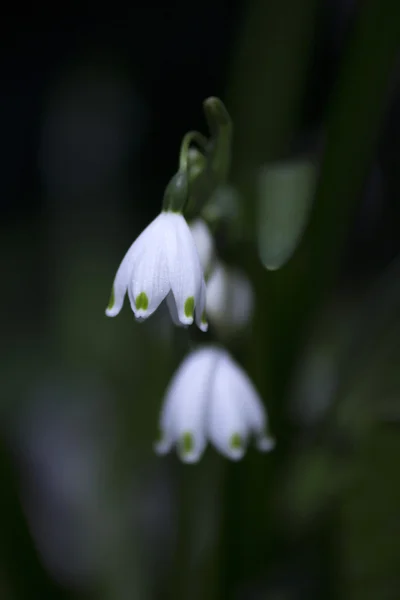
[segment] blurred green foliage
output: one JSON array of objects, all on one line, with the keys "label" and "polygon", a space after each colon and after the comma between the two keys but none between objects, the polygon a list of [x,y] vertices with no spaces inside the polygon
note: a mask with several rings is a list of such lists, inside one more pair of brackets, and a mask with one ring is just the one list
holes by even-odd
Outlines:
[{"label": "blurred green foliage", "polygon": [[[50,215],[47,242],[58,249],[54,264],[47,264],[51,300],[45,316],[38,310],[37,324],[32,331],[25,329],[22,305],[20,325],[2,359],[3,395],[1,413],[5,443],[0,453],[1,493],[0,596],[6,600],[25,598],[177,598],[267,598],[271,599],[332,598],[397,600],[400,583],[399,507],[400,483],[395,470],[399,455],[400,271],[395,263],[367,294],[364,286],[351,288],[343,305],[338,283],[345,247],[367,173],[375,153],[399,49],[400,33],[400,4],[391,0],[366,0],[357,6],[356,18],[345,45],[338,76],[323,119],[323,150],[317,161],[319,171],[308,223],[288,223],[297,233],[293,256],[279,271],[267,272],[259,261],[256,244],[258,223],[257,198],[260,170],[292,157],[293,144],[303,122],[306,84],[323,10],[317,0],[250,0],[244,4],[225,99],[234,124],[234,148],[230,184],[242,203],[246,241],[226,251],[250,274],[258,297],[254,324],[241,345],[235,340],[230,348],[244,364],[266,402],[278,448],[268,458],[251,450],[240,464],[228,464],[210,449],[199,466],[189,469],[170,456],[161,465],[173,490],[172,508],[156,526],[150,552],[140,525],[130,523],[147,475],[160,459],[153,457],[151,443],[156,434],[157,415],[168,380],[191,343],[186,332],[173,333],[161,315],[139,327],[126,309],[115,321],[103,317],[113,266],[132,239],[122,208],[113,205],[115,190],[112,183],[91,191],[100,218],[93,220],[93,202],[79,212],[82,222],[76,222],[73,210],[66,206]],[[20,456],[9,456],[10,431],[30,401],[30,393],[42,378],[60,371],[71,381],[89,373],[112,390],[112,414],[102,435],[106,455],[92,504],[99,528],[95,585],[72,586],[56,581],[45,570],[20,504],[22,493],[14,479]],[[305,374],[313,352],[327,361],[328,371],[321,380],[321,408],[316,417],[298,419],[299,373]],[[29,271],[30,259],[21,249],[21,232],[15,231],[1,243],[3,251],[15,257],[16,272]],[[167,502],[164,492],[143,495],[145,508],[156,502],[150,521]],[[308,378],[322,376],[318,363]],[[167,525],[173,533],[159,538]],[[131,493],[133,473],[136,478],[133,499]],[[158,551],[161,557],[156,564],[151,561]],[[120,179],[128,178],[126,164]],[[112,251],[106,240],[115,239]],[[38,258],[46,252],[36,247]],[[139,510],[138,522],[146,520]],[[293,193],[301,193],[296,182]]]}]

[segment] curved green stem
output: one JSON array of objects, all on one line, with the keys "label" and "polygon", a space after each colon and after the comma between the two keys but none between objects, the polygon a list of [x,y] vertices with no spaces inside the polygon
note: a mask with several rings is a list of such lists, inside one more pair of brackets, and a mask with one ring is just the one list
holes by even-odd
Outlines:
[{"label": "curved green stem", "polygon": [[179,162],[179,171],[187,171],[188,167],[188,162],[189,150],[192,143],[195,142],[204,153],[207,153],[208,141],[204,135],[197,131],[188,131],[183,138],[181,145],[180,151]]},{"label": "curved green stem", "polygon": [[221,100],[215,97],[210,97],[204,101],[203,106],[205,115],[211,134],[212,144],[209,150],[211,170],[217,175],[217,179],[219,183],[225,183],[228,177],[231,161],[231,150],[233,130],[233,126],[231,118],[226,108]]}]

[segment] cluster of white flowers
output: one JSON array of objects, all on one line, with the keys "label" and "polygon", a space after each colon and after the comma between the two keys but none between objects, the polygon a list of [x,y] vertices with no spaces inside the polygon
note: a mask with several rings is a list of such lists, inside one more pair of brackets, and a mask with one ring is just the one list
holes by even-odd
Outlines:
[{"label": "cluster of white flowers", "polygon": [[[141,234],[127,252],[117,272],[109,305],[106,311],[107,316],[116,316],[122,308],[126,291],[136,318],[142,320],[151,315],[166,298],[174,323],[189,326],[195,317],[199,329],[206,331],[205,307],[212,320],[240,324],[247,322],[252,304],[252,290],[243,275],[228,271],[216,258],[213,238],[205,222],[199,219],[189,228],[182,214],[163,211]],[[266,415],[262,402],[247,375],[232,359],[226,351],[212,345],[193,352],[186,358],[176,373],[167,391],[160,421],[161,439],[156,446],[157,453],[164,454],[176,444],[179,456],[186,462],[195,462],[200,459],[208,438],[222,454],[234,460],[240,459],[244,454],[249,436],[254,433],[259,450],[270,450],[273,446],[273,440],[266,435]],[[211,273],[206,290],[204,272]]]},{"label": "cluster of white flowers", "polygon": [[[213,236],[204,220],[199,218],[188,225],[181,211],[165,207],[129,248],[116,274],[109,304],[106,310],[107,316],[114,317],[121,311],[127,292],[135,318],[141,321],[153,314],[162,302],[166,300],[173,322],[178,325],[187,327],[195,321],[201,331],[208,331],[208,317],[219,334],[230,330],[238,330],[248,323],[253,307],[253,290],[244,274],[227,266],[217,258]],[[160,420],[161,437],[155,448],[159,454],[165,454],[175,445],[182,461],[193,463],[200,459],[208,439],[226,457],[236,461],[243,456],[250,436],[254,436],[258,449],[265,451],[273,449],[274,442],[267,434],[267,417],[263,402],[246,374],[224,349],[210,345],[194,351],[185,359],[174,376],[166,394]]]}]

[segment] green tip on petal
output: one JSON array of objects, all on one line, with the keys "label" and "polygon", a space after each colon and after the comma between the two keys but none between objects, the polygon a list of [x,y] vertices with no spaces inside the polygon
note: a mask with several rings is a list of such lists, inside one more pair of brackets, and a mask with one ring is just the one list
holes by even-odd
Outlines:
[{"label": "green tip on petal", "polygon": [[112,287],[112,288],[109,301],[107,308],[109,310],[111,310],[113,308],[115,301],[115,296],[114,287]]},{"label": "green tip on petal", "polygon": [[137,310],[141,309],[145,311],[147,310],[149,304],[147,295],[143,292],[142,292],[136,297],[135,304]]},{"label": "green tip on petal", "polygon": [[209,324],[208,323],[206,313],[204,310],[201,317],[201,323],[205,325]]},{"label": "green tip on petal", "polygon": [[192,434],[189,432],[185,432],[181,437],[180,443],[181,447],[181,451],[184,456],[193,452],[194,446],[194,442]]},{"label": "green tip on petal", "polygon": [[231,437],[229,443],[230,448],[233,450],[241,450],[243,447],[243,442],[241,437],[238,433],[234,433]]},{"label": "green tip on petal", "polygon": [[184,305],[184,313],[186,317],[191,318],[189,317],[193,318],[194,312],[194,298],[193,296],[187,298]]}]

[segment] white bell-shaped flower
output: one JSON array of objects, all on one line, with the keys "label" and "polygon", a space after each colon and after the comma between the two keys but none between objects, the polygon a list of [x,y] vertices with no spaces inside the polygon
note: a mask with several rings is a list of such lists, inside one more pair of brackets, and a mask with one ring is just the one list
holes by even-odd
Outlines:
[{"label": "white bell-shaped flower", "polygon": [[200,260],[204,273],[207,273],[210,269],[215,256],[215,244],[213,236],[206,222],[201,218],[197,218],[190,223],[190,228],[196,245]]},{"label": "white bell-shaped flower", "polygon": [[198,462],[209,439],[224,456],[233,460],[239,460],[244,455],[250,436],[254,436],[259,450],[268,451],[274,447],[274,441],[267,433],[267,418],[263,403],[248,376],[226,351],[218,347],[208,346],[194,351],[186,358],[178,369],[167,390],[160,418],[161,438],[154,448],[158,454],[166,454],[176,445],[178,454],[183,461],[189,463]]},{"label": "white bell-shaped flower", "polygon": [[254,296],[252,286],[246,276],[240,271],[234,268],[229,267],[218,261],[215,265],[207,283],[206,302],[207,315],[209,319],[216,327],[224,332],[231,330],[237,331],[245,326],[249,323],[254,307]]},{"label": "white bell-shaped flower", "polygon": [[165,298],[175,324],[187,326],[192,324],[195,315],[197,324],[201,330],[206,331],[208,326],[205,317],[205,282],[198,252],[189,226],[181,213],[163,210],[147,227],[130,247],[118,269],[113,285],[110,301],[106,311],[107,316],[114,317],[120,312],[127,291],[133,312],[139,321],[151,316]]}]

